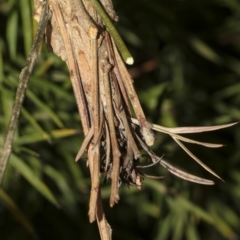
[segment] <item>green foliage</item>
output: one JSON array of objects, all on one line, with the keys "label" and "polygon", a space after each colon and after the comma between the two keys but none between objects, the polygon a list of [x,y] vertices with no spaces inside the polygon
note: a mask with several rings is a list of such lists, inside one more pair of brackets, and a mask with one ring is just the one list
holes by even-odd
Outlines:
[{"label": "green foliage", "polygon": [[[182,126],[213,125],[239,121],[240,117],[240,77],[239,18],[240,6],[237,1],[189,0],[184,1],[162,0],[141,1],[137,0],[126,1],[115,0],[114,4],[120,19],[117,28],[133,54],[136,64],[128,70],[136,74],[135,85],[146,114],[150,121],[168,127]],[[85,158],[75,165],[74,160],[82,141],[81,125],[66,66],[60,59],[47,51],[45,44],[31,79],[21,115],[12,155],[0,194],[0,226],[1,238],[5,240],[20,239],[71,239],[100,239],[96,224],[89,224],[87,215],[90,183],[89,173]],[[240,224],[240,161],[240,135],[239,126],[235,126],[231,129],[199,135],[195,138],[200,141],[227,144],[223,149],[206,149],[199,146],[190,146],[191,150],[219,175],[224,179],[225,183],[216,180],[216,186],[204,186],[186,182],[171,175],[162,180],[145,179],[143,189],[139,191],[131,187],[121,186],[120,193],[121,200],[113,209],[109,208],[109,182],[102,184],[102,196],[107,218],[113,229],[113,239],[130,239],[134,240],[147,239],[162,240],[237,239],[240,234],[239,228]],[[1,146],[9,118],[20,71],[25,65],[26,55],[30,48],[36,23],[32,21],[32,2],[28,0],[1,0],[0,5],[0,140]],[[211,178],[194,162],[168,137],[162,134],[157,134],[154,150],[174,164],[196,175]],[[163,175],[167,173],[159,165],[142,171],[154,175]],[[151,64],[144,68],[143,64],[149,60]]]}]

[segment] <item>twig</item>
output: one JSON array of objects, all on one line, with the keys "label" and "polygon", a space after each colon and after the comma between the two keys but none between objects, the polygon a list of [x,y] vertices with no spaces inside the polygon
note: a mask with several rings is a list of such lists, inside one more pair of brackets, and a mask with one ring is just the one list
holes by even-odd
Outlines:
[{"label": "twig", "polygon": [[40,45],[42,41],[44,33],[48,20],[49,16],[48,7],[48,2],[44,0],[40,19],[36,35],[35,36],[33,44],[28,56],[26,66],[22,70],[19,77],[19,82],[13,107],[5,139],[4,144],[2,155],[0,161],[0,186],[2,183],[5,171],[10,155],[12,151],[12,145],[15,134],[18,121],[21,109],[30,77],[38,56]]},{"label": "twig", "polygon": [[102,205],[101,196],[100,190],[98,193],[97,204],[97,219],[98,227],[100,232],[101,240],[111,240],[112,238],[112,230],[106,219]]},{"label": "twig", "polygon": [[106,104],[107,108],[107,116],[109,128],[111,143],[112,154],[113,162],[113,167],[111,175],[112,180],[111,191],[110,200],[110,204],[111,208],[115,203],[116,201],[117,203],[119,198],[118,193],[118,181],[119,177],[120,159],[121,154],[118,147],[118,142],[116,137],[116,133],[114,121],[114,115],[112,101],[112,92],[110,82],[109,74],[111,67],[111,65],[104,58],[101,62],[104,74],[103,79],[105,91]]},{"label": "twig", "polygon": [[[105,32],[105,37],[106,39],[108,52],[109,56],[109,61],[111,65],[112,63],[113,69],[113,71],[116,76],[118,83],[118,84],[120,88],[121,94],[123,98],[125,106],[126,107],[125,112],[126,112],[130,115],[131,109],[130,111],[129,101],[127,97],[127,94],[126,89],[123,83],[122,77],[119,71],[118,65],[116,60],[113,48],[112,40],[108,32],[106,30]],[[119,94],[119,98],[121,97]],[[118,87],[117,88],[118,90]]]},{"label": "twig", "polygon": [[142,134],[147,145],[149,146],[153,145],[154,141],[154,136],[151,129],[151,126],[147,121],[143,111],[137,95],[132,83],[132,80],[128,73],[126,68],[124,65],[114,44],[113,44],[116,60],[119,70],[120,73],[125,84],[125,87],[127,91],[128,95],[140,125],[140,126],[142,130]]},{"label": "twig", "polygon": [[80,148],[76,156],[75,161],[76,163],[79,160],[89,144],[93,136],[94,130],[93,126],[92,126],[89,131],[85,137],[83,142],[82,143]]},{"label": "twig", "polygon": [[89,30],[89,34],[91,43],[91,63],[92,85],[92,104],[93,108],[92,111],[93,117],[92,115],[94,131],[93,138],[93,143],[92,147],[93,155],[92,153],[93,159],[89,159],[89,161],[92,161],[93,170],[92,171],[92,180],[90,200],[89,207],[89,219],[91,223],[95,220],[96,212],[96,207],[98,195],[99,187],[99,181],[100,159],[100,155],[99,148],[100,146],[99,141],[99,137],[98,137],[100,133],[99,122],[100,111],[99,108],[99,89],[98,66],[97,43],[97,35],[98,31],[97,28],[90,27],[92,28]]}]

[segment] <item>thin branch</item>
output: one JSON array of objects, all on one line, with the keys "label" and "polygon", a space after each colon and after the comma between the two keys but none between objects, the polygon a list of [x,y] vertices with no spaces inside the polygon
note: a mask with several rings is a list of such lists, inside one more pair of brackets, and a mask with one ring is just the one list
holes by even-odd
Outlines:
[{"label": "thin branch", "polygon": [[6,167],[10,156],[12,151],[12,145],[15,134],[18,121],[21,109],[30,77],[34,66],[36,62],[39,53],[39,49],[42,41],[45,29],[49,18],[48,3],[47,1],[43,2],[43,6],[36,35],[35,36],[33,44],[28,56],[26,66],[22,70],[19,77],[19,82],[13,107],[5,139],[1,158],[0,159],[0,186],[2,183]]},{"label": "thin branch", "polygon": [[93,152],[93,159],[89,159],[92,163],[93,168],[91,176],[92,181],[89,208],[89,219],[92,223],[95,219],[96,214],[97,202],[99,187],[99,176],[100,166],[99,137],[101,131],[99,124],[100,119],[99,118],[100,114],[99,95],[99,87],[98,66],[97,43],[97,39],[98,29],[92,27],[89,31],[90,40],[91,44],[90,48],[91,66],[91,73],[92,77],[91,79],[93,88],[92,89],[92,107],[93,105],[92,113],[93,125],[94,129],[92,150]]},{"label": "thin branch", "polygon": [[111,190],[110,203],[111,208],[118,200],[119,199],[118,194],[118,181],[119,177],[120,159],[121,154],[118,147],[118,142],[116,137],[116,133],[114,121],[114,115],[112,103],[112,94],[109,76],[109,71],[110,73],[111,66],[107,61],[103,59],[101,62],[103,69],[104,76],[103,77],[105,93],[107,112],[107,116],[109,128],[111,145],[113,161],[113,167],[111,176],[112,180]]},{"label": "thin branch", "polygon": [[111,227],[108,223],[105,216],[103,208],[101,198],[101,194],[99,190],[98,194],[97,203],[97,220],[99,231],[100,232],[101,240],[111,240],[112,238],[112,231]]},{"label": "thin branch", "polygon": [[117,50],[114,44],[113,45],[114,51],[117,65],[120,73],[124,82],[124,84],[128,94],[128,96],[133,107],[135,113],[140,125],[142,132],[143,137],[145,141],[148,146],[152,146],[154,142],[154,136],[151,129],[151,125],[147,122],[145,115],[143,111],[139,100],[133,85],[132,80],[124,64],[121,59]]}]

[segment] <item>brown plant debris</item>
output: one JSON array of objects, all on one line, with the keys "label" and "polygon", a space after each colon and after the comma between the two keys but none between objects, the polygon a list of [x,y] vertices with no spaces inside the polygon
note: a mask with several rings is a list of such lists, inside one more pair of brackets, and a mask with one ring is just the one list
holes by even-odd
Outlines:
[{"label": "brown plant debris", "polygon": [[[148,123],[142,109],[131,78],[120,55],[115,43],[92,4],[90,0],[48,0],[51,17],[46,30],[46,38],[48,45],[56,55],[60,56],[67,64],[81,120],[85,138],[75,160],[79,160],[84,152],[88,152],[88,159],[87,163],[90,169],[91,179],[92,184],[89,207],[89,218],[91,223],[97,218],[100,228],[109,230],[100,234],[110,236],[110,228],[105,219],[102,209],[99,187],[99,176],[103,174],[107,179],[111,179],[111,186],[110,207],[119,201],[118,189],[122,182],[141,188],[144,175],[140,171],[141,167],[140,162],[146,155],[155,165],[160,164],[178,177],[194,182],[204,184],[214,184],[211,180],[203,179],[184,172],[174,167],[161,158],[155,155],[149,148],[155,140],[151,129],[170,135],[179,145],[188,154],[204,168],[215,176],[221,178],[209,168],[187,149],[182,142],[194,143],[209,147],[219,147],[223,145],[198,142],[179,135],[183,134],[210,131],[228,127],[234,124],[211,127],[202,127],[168,128]],[[117,18],[111,0],[100,0],[103,7],[114,23]],[[35,0],[35,17],[37,21],[44,2]]]}]

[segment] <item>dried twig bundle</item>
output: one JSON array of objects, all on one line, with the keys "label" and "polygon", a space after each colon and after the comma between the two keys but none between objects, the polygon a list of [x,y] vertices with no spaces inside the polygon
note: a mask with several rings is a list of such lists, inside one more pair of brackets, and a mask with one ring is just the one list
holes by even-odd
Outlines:
[{"label": "dried twig bundle", "polygon": [[[144,149],[153,162],[158,162],[175,174],[186,179],[205,184],[213,184],[213,182],[208,180],[198,178],[187,174],[174,168],[164,160],[156,156],[148,147],[153,144],[154,139],[151,128],[170,134],[173,138],[187,153],[207,170],[218,177],[214,172],[201,162],[198,158],[188,151],[180,141],[185,141],[199,144],[201,143],[181,137],[176,133],[188,133],[214,130],[231,125],[226,125],[218,127],[203,128],[193,128],[169,129],[149,124],[145,117],[136,93],[133,86],[133,82],[120,55],[115,42],[102,20],[96,11],[95,6],[95,1],[85,0],[80,1],[76,0],[65,0],[53,1],[49,1],[51,16],[46,32],[47,34],[47,40],[53,51],[67,62],[85,136],[85,139],[76,157],[77,162],[86,149],[88,152],[88,163],[90,168],[92,181],[92,186],[89,215],[91,221],[95,220],[96,202],[98,197],[99,185],[99,174],[106,174],[106,177],[112,179],[112,184],[110,202],[111,207],[119,200],[118,189],[122,181],[135,185],[140,189],[142,182],[142,175],[139,171],[138,163],[141,157],[140,149]],[[115,22],[116,16],[111,1],[105,0],[102,4],[110,18]],[[202,145],[210,147],[220,147],[221,145],[203,143]],[[133,114],[136,114],[136,119],[132,118]],[[134,113],[130,110],[132,106]],[[40,3],[36,1],[36,6]]]},{"label": "dried twig bundle", "polygon": [[[86,149],[88,153],[88,164],[90,169],[92,184],[89,209],[89,216],[90,222],[95,220],[97,205],[100,196],[99,191],[99,175],[104,174],[111,179],[111,186],[110,207],[119,201],[118,189],[122,181],[130,185],[136,185],[140,190],[144,176],[140,171],[140,159],[142,155],[141,150],[144,150],[148,157],[152,160],[153,164],[159,163],[172,173],[184,179],[203,184],[214,184],[211,180],[203,179],[179,170],[154,154],[149,148],[154,143],[153,129],[168,134],[196,161],[209,172],[219,178],[221,178],[210,169],[194,155],[183,145],[182,141],[198,144],[208,147],[222,147],[218,144],[201,143],[178,135],[182,134],[216,130],[231,126],[232,124],[213,127],[190,127],[170,129],[148,123],[146,119],[133,86],[133,82],[120,55],[115,41],[96,10],[96,0],[60,0],[56,1],[50,0],[49,5],[51,16],[46,31],[47,42],[54,52],[67,62],[77,104],[82,122],[85,138],[76,157],[77,162]],[[110,0],[101,0],[102,5],[109,17],[114,22],[117,18]],[[36,17],[43,3],[35,0],[35,6],[37,10]],[[131,62],[130,58],[125,60]]]},{"label": "dried twig bundle", "polygon": [[[122,182],[141,188],[144,174],[139,170],[145,166],[140,165],[141,158],[146,156],[153,162],[149,166],[159,163],[175,175],[192,182],[211,185],[213,181],[197,177],[182,171],[174,167],[161,158],[155,155],[149,147],[154,144],[154,136],[151,130],[155,130],[170,135],[182,149],[204,168],[216,177],[221,178],[185,147],[182,142],[192,143],[214,148],[223,146],[219,144],[212,144],[195,141],[179,135],[184,134],[211,131],[232,126],[233,124],[209,127],[200,127],[168,128],[148,123],[145,116],[133,86],[133,81],[127,71],[124,61],[131,64],[133,60],[125,48],[109,19],[113,22],[117,20],[111,0],[101,0],[101,4],[96,0],[50,0],[46,1],[35,0],[35,19],[39,22],[41,10],[49,4],[49,10],[46,14],[49,19],[45,32],[48,46],[54,53],[62,58],[67,63],[85,137],[76,157],[75,162],[80,159],[85,150],[88,152],[88,165],[90,169],[92,186],[89,207],[89,218],[91,223],[97,218],[102,239],[110,239],[111,230],[106,220],[102,209],[99,185],[99,175],[104,174],[107,179],[111,179],[111,186],[110,207],[119,201],[118,189]],[[0,163],[4,171],[8,157],[6,156]]]}]

